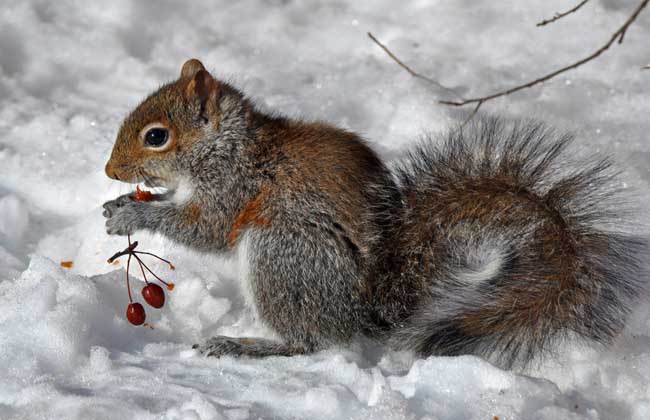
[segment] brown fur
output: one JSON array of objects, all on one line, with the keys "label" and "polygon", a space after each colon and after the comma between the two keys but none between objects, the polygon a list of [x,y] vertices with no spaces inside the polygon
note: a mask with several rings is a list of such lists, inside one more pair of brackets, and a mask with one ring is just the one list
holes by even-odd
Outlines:
[{"label": "brown fur", "polygon": [[[470,336],[519,328],[534,320],[550,323],[561,327],[571,315],[566,309],[579,307],[585,300],[585,293],[571,280],[576,267],[566,267],[567,262],[576,261],[575,240],[566,228],[566,224],[559,213],[545,204],[543,197],[528,190],[515,188],[503,179],[470,180],[464,184],[447,186],[448,190],[436,198],[434,203],[429,202],[425,204],[432,211],[420,213],[427,218],[420,221],[422,235],[426,235],[435,230],[435,225],[454,226],[462,223],[475,222],[484,225],[491,223],[504,229],[518,226],[524,227],[533,215],[536,220],[547,220],[536,234],[536,247],[531,249],[531,253],[546,262],[548,274],[541,276],[537,273],[531,273],[545,283],[557,283],[556,300],[549,300],[549,295],[539,295],[526,280],[529,273],[518,273],[521,278],[516,287],[501,290],[498,299],[493,306],[469,313],[458,318],[458,323],[464,332]],[[573,300],[571,305],[560,302],[560,298]],[[499,320],[494,323],[485,322],[490,319]]]},{"label": "brown fur", "polygon": [[259,130],[260,143],[256,145],[256,154],[260,160],[269,159],[269,153],[280,163],[274,180],[278,186],[278,190],[297,196],[307,197],[311,194],[322,194],[335,206],[332,210],[337,216],[338,222],[350,241],[364,253],[368,253],[367,238],[363,237],[361,223],[365,209],[365,203],[369,198],[363,192],[366,186],[374,181],[378,171],[384,170],[384,166],[374,152],[365,145],[355,134],[321,123],[290,122],[285,120],[266,122]]},{"label": "brown fur", "polygon": [[[111,178],[134,183],[141,182],[148,173],[146,168],[174,158],[168,157],[191,147],[197,141],[204,137],[204,132],[201,127],[190,123],[184,118],[174,118],[173,109],[182,110],[188,102],[199,101],[201,105],[204,117],[209,118],[214,129],[218,128],[220,116],[218,110],[212,105],[203,105],[216,101],[221,88],[220,83],[214,79],[204,70],[199,70],[191,77],[184,77],[173,83],[165,85],[139,105],[124,121],[119,131],[115,146],[105,168],[106,174]],[[168,129],[170,134],[170,145],[163,151],[158,151],[145,147],[141,135],[141,130],[148,125],[157,122]]]},{"label": "brown fur", "polygon": [[195,225],[200,222],[202,214],[202,210],[200,205],[196,203],[189,203],[184,209],[183,214],[184,222],[189,226]]},{"label": "brown fur", "polygon": [[555,348],[557,343],[569,338],[578,338],[604,344],[611,342],[624,325],[631,303],[646,290],[645,267],[639,256],[648,249],[646,241],[620,229],[620,221],[615,214],[616,203],[610,200],[616,193],[609,161],[603,159],[577,163],[566,152],[572,136],[559,135],[541,124],[482,119],[466,127],[450,132],[444,141],[419,145],[396,169],[406,200],[406,214],[395,238],[399,273],[406,273],[381,283],[380,293],[375,293],[378,307],[393,308],[386,316],[406,327],[396,329],[390,339],[395,347],[413,349],[421,354],[457,355],[470,353],[487,357],[502,366],[524,366]]},{"label": "brown fur", "polygon": [[256,198],[248,202],[236,217],[228,236],[228,243],[230,248],[233,248],[236,244],[240,236],[245,229],[253,226],[262,227],[270,225],[271,221],[265,213],[265,200],[269,194],[269,189],[265,187]]}]

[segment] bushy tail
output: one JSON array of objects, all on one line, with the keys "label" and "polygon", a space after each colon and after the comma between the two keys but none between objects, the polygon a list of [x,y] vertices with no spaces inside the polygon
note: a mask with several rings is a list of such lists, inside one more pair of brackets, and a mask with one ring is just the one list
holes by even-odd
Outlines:
[{"label": "bushy tail", "polygon": [[558,135],[541,125],[528,123],[506,124],[498,119],[477,121],[470,127],[452,132],[442,144],[427,143],[421,146],[405,160],[398,172],[406,200],[407,214],[399,235],[404,253],[400,255],[400,272],[421,286],[424,295],[403,326],[393,332],[391,340],[395,346],[414,350],[422,354],[450,355],[475,354],[488,358],[505,367],[524,365],[553,347],[558,340],[574,336],[602,343],[610,342],[623,327],[632,302],[645,288],[646,274],[640,258],[647,250],[645,241],[622,232],[620,215],[611,209],[617,183],[607,160],[593,161],[579,166],[567,159],[566,149],[573,137]]}]

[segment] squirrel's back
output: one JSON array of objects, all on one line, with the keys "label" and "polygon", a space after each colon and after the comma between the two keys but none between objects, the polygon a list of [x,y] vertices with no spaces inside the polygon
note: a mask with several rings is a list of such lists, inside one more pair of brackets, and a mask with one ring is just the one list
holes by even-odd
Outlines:
[{"label": "squirrel's back", "polygon": [[497,119],[484,119],[450,133],[442,144],[426,143],[418,147],[401,165],[399,176],[406,202],[406,210],[398,235],[400,278],[408,278],[420,291],[404,325],[393,332],[392,341],[396,347],[412,349],[420,353],[445,355],[476,354],[493,359],[502,365],[525,364],[553,347],[558,341],[571,335],[607,344],[622,329],[632,301],[644,291],[645,273],[640,257],[647,248],[645,241],[621,231],[613,199],[617,193],[616,181],[607,159],[578,164],[567,157],[567,148],[573,137],[557,134],[541,124],[520,122],[507,124]]},{"label": "squirrel's back", "polygon": [[382,253],[384,228],[391,220],[396,211],[400,198],[391,173],[374,151],[356,134],[319,122],[309,122],[259,115],[256,132],[257,142],[251,146],[251,159],[262,167],[262,162],[269,161],[268,180],[262,183],[264,201],[281,210],[277,217],[287,217],[293,220],[277,220],[283,223],[313,223],[330,226],[335,230],[334,234],[341,237],[364,260],[362,264],[370,266]]}]

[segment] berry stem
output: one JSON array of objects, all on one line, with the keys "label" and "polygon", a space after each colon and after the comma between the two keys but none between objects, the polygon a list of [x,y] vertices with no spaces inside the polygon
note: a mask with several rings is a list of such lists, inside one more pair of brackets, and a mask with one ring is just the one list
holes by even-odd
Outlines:
[{"label": "berry stem", "polygon": [[130,236],[129,238],[129,246],[122,251],[116,253],[107,260],[108,264],[112,263],[118,258],[125,255],[131,255],[134,251],[137,246],[138,246],[138,242],[136,241],[132,243],[130,241]]},{"label": "berry stem", "polygon": [[152,256],[168,264],[170,269],[173,270],[175,270],[175,266],[169,261],[155,254],[149,252],[139,251],[132,251],[136,254],[140,254]]},{"label": "berry stem", "polygon": [[150,284],[149,283],[146,276],[143,266],[143,262],[136,256],[133,254],[129,254],[131,255],[129,256],[134,255],[137,260],[141,270],[143,277],[144,280],[146,284]]},{"label": "berry stem", "polygon": [[147,271],[160,282],[166,286],[169,292],[174,289],[174,283],[169,283],[163,280],[146,265],[138,255],[139,254],[152,256],[168,264],[171,270],[175,269],[174,265],[169,261],[150,252],[136,251],[135,250],[138,245],[138,241],[131,242],[131,237],[129,233],[127,236],[128,246],[122,251],[116,253],[108,259],[108,263],[112,263],[117,259],[125,255],[128,255],[126,267],[126,282],[128,295],[130,304],[133,304],[132,295],[130,285],[130,264],[131,258],[135,258],[139,265],[144,281],[148,286],[150,283],[147,278],[145,270]]},{"label": "berry stem", "polygon": [[169,286],[169,283],[168,283],[163,280],[152,271],[138,256],[137,254],[133,253],[133,255],[138,261],[141,265],[142,266],[148,270],[157,280],[164,284],[164,285]]},{"label": "berry stem", "polygon": [[131,303],[133,303],[132,298],[130,286],[129,275],[130,262],[131,258],[131,254],[129,254],[127,261],[126,276],[127,290],[130,304]]}]

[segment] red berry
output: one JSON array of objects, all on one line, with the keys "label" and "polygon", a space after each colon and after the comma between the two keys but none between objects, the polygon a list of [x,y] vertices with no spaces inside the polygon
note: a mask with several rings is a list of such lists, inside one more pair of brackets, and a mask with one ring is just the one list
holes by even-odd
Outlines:
[{"label": "red berry", "polygon": [[137,303],[132,303],[127,306],[126,316],[130,323],[134,325],[140,325],[144,323],[146,316],[143,306],[139,303],[135,302]]},{"label": "red berry", "polygon": [[150,283],[142,289],[142,294],[146,302],[150,305],[155,308],[160,308],[164,305],[165,299],[165,295],[163,289],[156,284]]},{"label": "red berry", "polygon": [[133,194],[133,199],[136,201],[143,201],[147,202],[152,200],[153,198],[153,194],[149,191],[144,190],[140,190],[138,186],[136,186],[136,191],[134,195]]}]

